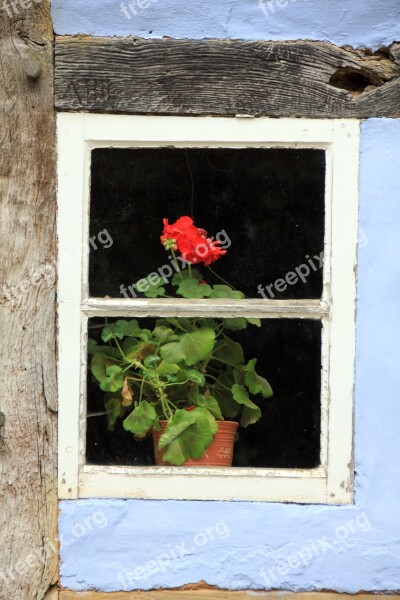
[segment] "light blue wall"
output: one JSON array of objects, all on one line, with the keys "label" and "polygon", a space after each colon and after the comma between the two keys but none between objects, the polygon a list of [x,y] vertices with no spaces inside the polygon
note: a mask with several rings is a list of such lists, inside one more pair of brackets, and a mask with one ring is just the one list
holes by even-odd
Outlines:
[{"label": "light blue wall", "polygon": [[106,591],[141,588],[175,587],[204,580],[209,584],[231,589],[252,588],[277,588],[298,590],[331,589],[344,592],[400,590],[400,374],[399,311],[400,301],[400,120],[374,119],[363,123],[362,130],[360,188],[360,224],[369,242],[359,250],[355,432],[356,480],[356,504],[351,507],[328,507],[238,502],[234,503],[112,500],[65,501],[61,503],[60,531],[63,538],[61,574],[62,586],[77,590],[95,588]]},{"label": "light blue wall", "polygon": [[134,2],[136,14],[131,10],[126,17],[121,9],[121,0],[53,0],[53,17],[56,34],[88,34],[100,36],[135,35],[143,37],[204,38],[220,38],[288,40],[306,39],[327,40],[339,45],[366,46],[376,48],[400,39],[400,0],[204,0],[125,0],[125,5]]}]

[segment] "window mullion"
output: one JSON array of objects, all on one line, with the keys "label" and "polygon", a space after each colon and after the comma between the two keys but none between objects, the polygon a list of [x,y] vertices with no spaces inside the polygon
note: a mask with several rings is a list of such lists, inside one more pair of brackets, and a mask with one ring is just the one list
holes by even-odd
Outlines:
[{"label": "window mullion", "polygon": [[82,310],[89,316],[130,316],[140,317],[163,316],[196,316],[229,318],[242,316],[252,318],[302,318],[319,319],[329,317],[329,304],[317,300],[286,300],[282,301],[254,300],[202,300],[198,301],[179,299],[166,300],[154,299],[140,299],[135,300],[123,299],[102,300],[92,298],[82,303]]}]

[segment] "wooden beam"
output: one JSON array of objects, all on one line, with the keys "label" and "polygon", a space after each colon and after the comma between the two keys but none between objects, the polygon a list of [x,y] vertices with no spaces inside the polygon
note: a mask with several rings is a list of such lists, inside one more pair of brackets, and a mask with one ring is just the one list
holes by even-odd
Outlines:
[{"label": "wooden beam", "polygon": [[0,370],[3,375],[0,409],[4,415],[4,423],[0,430],[0,597],[9,600],[41,600],[57,579],[57,552],[56,529],[57,507],[56,474],[56,399],[55,312],[55,214],[55,123],[53,101],[53,34],[49,0],[26,7],[16,3],[1,11],[0,24],[0,139],[1,143],[0,164],[0,329],[1,333]]},{"label": "wooden beam", "polygon": [[391,50],[375,53],[338,47],[329,43],[304,41],[292,42],[241,41],[233,40],[192,40],[117,38],[56,37],[55,56],[55,96],[56,108],[63,111],[78,110],[143,114],[241,115],[301,117],[400,117],[400,68],[396,44]]},{"label": "wooden beam", "polygon": [[64,590],[60,592],[60,596],[59,600],[399,600],[399,595],[389,595],[361,594],[357,595],[341,594],[333,592],[312,592],[296,593],[280,591],[262,592],[247,591],[232,592],[220,590],[187,590],[143,592],[139,591],[133,592],[115,592],[111,593],[89,592],[81,592],[81,593]]}]

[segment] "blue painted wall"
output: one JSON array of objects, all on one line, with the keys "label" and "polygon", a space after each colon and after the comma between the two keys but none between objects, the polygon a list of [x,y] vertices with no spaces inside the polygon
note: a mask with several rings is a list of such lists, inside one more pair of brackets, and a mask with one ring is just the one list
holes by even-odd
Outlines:
[{"label": "blue painted wall", "polygon": [[[400,443],[399,378],[400,346],[397,339],[400,289],[400,247],[398,243],[400,218],[400,121],[380,119],[364,122],[362,129],[360,196],[360,224],[369,242],[359,250],[355,435],[356,473],[356,504],[351,507],[329,507],[249,503],[126,501],[122,500],[62,501],[60,517],[62,586],[77,590],[96,588],[105,591],[175,587],[200,581],[230,589],[277,588],[298,590],[329,589],[346,592],[400,590]],[[339,45],[378,47],[400,40],[400,0],[345,0],[190,0],[84,0],[52,0],[54,27],[57,34],[134,35],[145,37],[266,39],[271,40],[313,39],[330,41]]]},{"label": "blue painted wall", "polygon": [[[143,37],[204,38],[220,38],[288,40],[306,39],[327,40],[339,45],[366,46],[376,48],[400,39],[400,0],[204,0],[53,0],[53,17],[56,34],[126,35],[135,35]],[[124,12],[122,4],[126,7]]]},{"label": "blue painted wall", "polygon": [[[400,346],[399,342],[400,254],[399,236],[400,220],[400,120],[373,119],[363,123],[361,145],[360,200],[360,224],[369,242],[359,250],[355,430],[356,482],[356,504],[350,507],[331,507],[252,503],[135,501],[131,500],[95,500],[65,501],[61,503],[60,530],[63,539],[61,575],[63,586],[77,590],[96,588],[106,591],[142,588],[174,587],[203,580],[209,584],[231,589],[252,588],[278,588],[298,590],[329,589],[346,592],[400,590],[400,409]],[[231,3],[233,9],[239,10],[236,3]]]}]

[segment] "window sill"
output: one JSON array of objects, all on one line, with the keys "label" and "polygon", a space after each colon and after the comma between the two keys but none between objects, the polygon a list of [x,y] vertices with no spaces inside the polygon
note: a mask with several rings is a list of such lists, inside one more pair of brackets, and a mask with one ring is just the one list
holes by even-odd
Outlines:
[{"label": "window sill", "polygon": [[110,466],[86,465],[79,475],[77,495],[65,488],[61,496],[64,499],[75,497],[83,498],[102,497],[167,500],[202,500],[280,502],[324,504],[352,504],[352,490],[344,485],[335,494],[328,489],[328,478],[324,467],[302,470],[250,468],[213,468],[152,467]]}]

